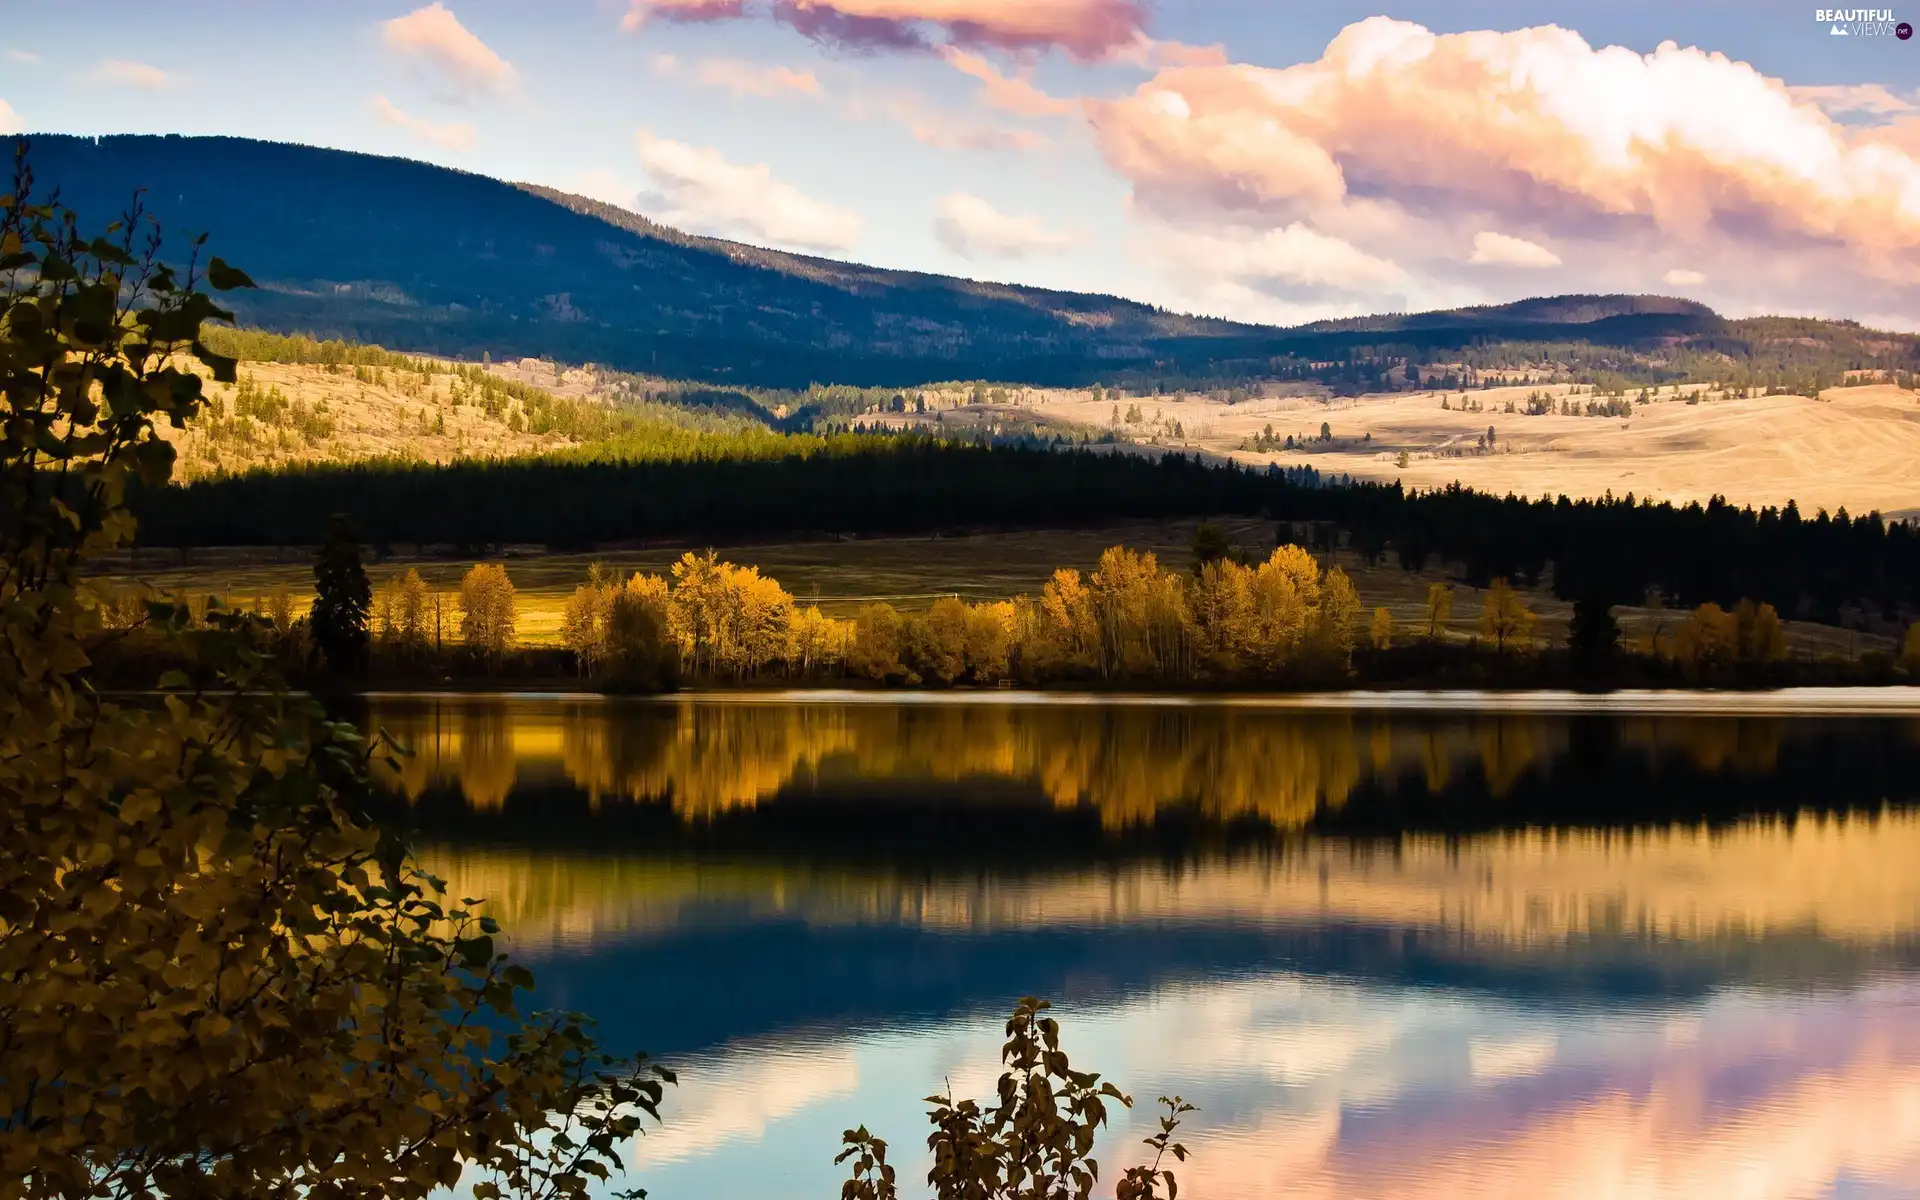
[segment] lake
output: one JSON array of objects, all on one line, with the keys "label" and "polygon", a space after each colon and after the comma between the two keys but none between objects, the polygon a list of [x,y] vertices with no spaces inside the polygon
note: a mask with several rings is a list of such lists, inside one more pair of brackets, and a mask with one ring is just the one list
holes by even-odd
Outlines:
[{"label": "lake", "polygon": [[1101,1143],[1104,1180],[1138,1159],[1161,1093],[1194,1101],[1181,1197],[1920,1196],[1920,692],[1881,690],[1822,694],[1373,696],[1256,699],[744,694],[629,700],[560,696],[370,698],[362,715],[413,749],[383,783],[454,896],[484,896],[541,982],[541,1002],[594,1013],[614,1048],[647,1050],[679,1071],[663,1125],[634,1147],[635,1178],[657,1200],[838,1196],[838,1135],[862,1122],[892,1143],[908,1197],[921,1195],[924,1095],[991,1093],[1005,1012],[1025,993],[1054,1000],[1076,1067],[1101,1071],[1140,1102]]}]

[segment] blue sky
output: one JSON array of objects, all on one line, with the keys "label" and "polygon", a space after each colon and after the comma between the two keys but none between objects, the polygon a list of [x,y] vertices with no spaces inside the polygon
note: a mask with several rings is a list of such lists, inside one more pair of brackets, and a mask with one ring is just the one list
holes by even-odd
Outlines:
[{"label": "blue sky", "polygon": [[[1767,3],[1405,3],[1389,8],[1234,0],[563,0],[537,6],[472,0],[314,5],[202,2],[138,6],[73,0],[12,11],[0,49],[0,126],[19,131],[223,133],[391,154],[589,193],[691,229],[884,265],[1124,294],[1177,308],[1274,322],[1588,290],[1691,294],[1727,311],[1846,315],[1908,329],[1920,321],[1910,280],[1920,254],[1920,41],[1889,36],[1890,22],[1820,21],[1814,6]],[[118,58],[75,31],[110,26]]]}]

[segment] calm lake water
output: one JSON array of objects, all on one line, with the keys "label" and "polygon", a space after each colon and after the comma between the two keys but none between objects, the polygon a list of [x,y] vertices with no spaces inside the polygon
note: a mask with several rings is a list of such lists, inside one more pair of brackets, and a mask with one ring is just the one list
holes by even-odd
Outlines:
[{"label": "calm lake water", "polygon": [[838,1134],[862,1122],[893,1143],[908,1196],[922,1195],[923,1098],[949,1079],[962,1094],[990,1093],[1006,1008],[1023,993],[1055,1000],[1076,1065],[1102,1071],[1142,1102],[1102,1144],[1103,1176],[1134,1160],[1162,1092],[1196,1101],[1182,1197],[1920,1196],[1920,695],[1880,691],[1827,697],[1673,696],[1339,697],[1283,702],[752,696],[633,701],[565,697],[373,698],[365,715],[416,751],[386,783],[453,895],[487,896],[550,1004],[594,1012],[614,1046],[646,1049],[680,1071],[664,1125],[635,1146],[636,1178],[658,1200],[838,1196]]}]

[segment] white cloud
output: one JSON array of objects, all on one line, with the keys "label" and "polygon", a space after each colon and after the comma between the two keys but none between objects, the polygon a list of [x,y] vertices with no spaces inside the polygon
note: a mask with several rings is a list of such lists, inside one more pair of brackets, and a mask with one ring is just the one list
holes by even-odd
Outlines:
[{"label": "white cloud", "polygon": [[509,63],[465,28],[440,0],[382,24],[383,40],[390,51],[429,67],[462,98],[476,93],[511,94],[517,87],[518,75]]},{"label": "white cloud", "polygon": [[765,164],[738,165],[728,161],[716,150],[660,138],[643,129],[635,137],[637,152],[655,187],[644,197],[661,221],[699,232],[823,251],[846,251],[859,240],[863,223],[858,213],[814,199],[776,177]]},{"label": "white cloud", "polygon": [[386,124],[406,131],[423,140],[447,150],[462,153],[472,150],[475,141],[475,128],[469,123],[436,123],[408,114],[390,101],[385,95],[375,95],[371,102],[376,115]]},{"label": "white cloud", "polygon": [[1664,283],[1674,286],[1691,286],[1706,283],[1706,275],[1696,270],[1681,268],[1675,268],[1667,271],[1662,278]]},{"label": "white cloud", "polygon": [[1397,263],[1368,253],[1349,243],[1298,222],[1257,234],[1198,233],[1166,228],[1148,236],[1149,256],[1177,274],[1201,273],[1228,279],[1278,284],[1287,287],[1381,294],[1406,286],[1408,275]]},{"label": "white cloud", "polygon": [[24,132],[23,124],[14,109],[4,100],[0,100],[0,134],[8,134]]},{"label": "white cloud", "polygon": [[1491,231],[1480,231],[1474,235],[1472,251],[1468,261],[1477,265],[1497,265],[1536,268],[1562,266],[1562,259],[1550,249],[1532,241]]},{"label": "white cloud", "polygon": [[10,48],[5,51],[6,60],[24,65],[37,65],[41,60],[40,54],[20,48]]},{"label": "white cloud", "polygon": [[132,60],[110,59],[97,64],[83,76],[87,81],[100,84],[136,87],[145,90],[157,90],[170,86],[176,78],[158,67]]},{"label": "white cloud", "polygon": [[[1740,288],[1701,297],[1729,311],[1827,312],[1920,305],[1920,106],[1907,113],[1912,94],[1866,85],[1808,92],[1720,54],[1667,42],[1648,53],[1590,43],[1556,26],[1440,35],[1414,23],[1374,17],[1346,26],[1316,59],[1280,70],[1237,63],[1165,68],[1126,97],[1086,102],[1097,145],[1144,213],[1197,228],[1282,229],[1301,224],[1403,265],[1430,286],[1465,280],[1460,247],[1478,232],[1523,227],[1564,264],[1569,285],[1597,291],[1632,287],[1650,261],[1683,261],[1716,281],[1740,278]],[[1869,114],[1874,121],[1841,125],[1827,110]]]},{"label": "white cloud", "polygon": [[560,184],[560,189],[630,210],[635,210],[638,188],[622,178],[616,172],[604,167],[595,167],[577,173]]},{"label": "white cloud", "polygon": [[1048,230],[1038,216],[1005,214],[996,209],[987,200],[961,191],[944,197],[937,203],[934,227],[936,239],[952,252],[970,260],[985,258],[1015,259],[1062,252],[1074,242],[1072,235]]}]

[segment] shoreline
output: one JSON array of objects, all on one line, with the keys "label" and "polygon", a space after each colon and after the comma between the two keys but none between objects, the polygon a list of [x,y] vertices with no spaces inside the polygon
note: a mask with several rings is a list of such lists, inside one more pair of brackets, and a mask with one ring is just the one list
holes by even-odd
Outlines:
[{"label": "shoreline", "polygon": [[445,699],[493,699],[556,702],[802,705],[1018,706],[1291,709],[1306,711],[1478,711],[1494,713],[1803,716],[1920,716],[1920,685],[1855,685],[1760,689],[1628,688],[1599,691],[1560,689],[1364,689],[1291,692],[1114,690],[1022,688],[1008,689],[814,688],[690,688],[673,692],[638,694],[577,689],[436,687],[356,690],[320,694],[381,702]]}]

